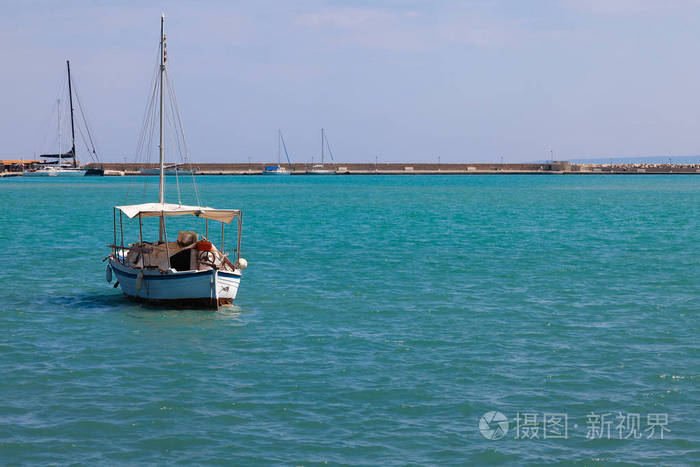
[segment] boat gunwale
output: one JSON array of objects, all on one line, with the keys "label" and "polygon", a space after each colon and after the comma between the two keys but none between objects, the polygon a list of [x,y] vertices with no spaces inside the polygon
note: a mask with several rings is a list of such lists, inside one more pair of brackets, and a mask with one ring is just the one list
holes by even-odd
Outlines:
[{"label": "boat gunwale", "polygon": [[[110,267],[113,267],[118,273],[134,278],[138,277],[138,272],[143,272],[143,280],[160,280],[182,278],[207,275],[213,275],[214,272],[225,277],[241,278],[243,274],[217,269],[177,271],[171,271],[163,272],[157,269],[136,268],[132,268],[121,263],[119,260],[112,256],[110,259]],[[130,271],[138,271],[135,273]]]}]

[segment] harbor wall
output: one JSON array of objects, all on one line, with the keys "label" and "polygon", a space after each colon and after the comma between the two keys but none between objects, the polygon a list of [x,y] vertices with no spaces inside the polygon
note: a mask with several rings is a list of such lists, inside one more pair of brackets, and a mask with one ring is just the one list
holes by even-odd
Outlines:
[{"label": "harbor wall", "polygon": [[[475,163],[446,164],[430,163],[342,163],[324,164],[324,168],[332,170],[339,174],[357,175],[382,174],[392,175],[429,174],[600,174],[700,174],[700,164],[574,164],[564,161],[556,161],[545,163],[517,163],[509,164]],[[277,165],[269,163],[201,163],[192,165],[192,169],[199,175],[262,174],[266,166]],[[103,167],[106,175],[141,175],[140,170],[157,168],[159,164],[131,163],[111,163],[97,164],[87,164],[87,167]],[[310,163],[293,164],[292,175],[302,175],[313,167]],[[190,166],[183,166],[182,170],[190,170]]]}]

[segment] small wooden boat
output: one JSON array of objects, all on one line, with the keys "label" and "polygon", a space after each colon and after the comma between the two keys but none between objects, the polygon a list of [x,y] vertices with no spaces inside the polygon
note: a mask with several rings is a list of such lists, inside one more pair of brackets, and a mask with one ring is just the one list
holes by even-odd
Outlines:
[{"label": "small wooden boat", "polygon": [[[242,211],[235,209],[216,209],[206,206],[192,206],[165,202],[165,177],[163,123],[163,75],[165,71],[165,55],[164,15],[161,20],[160,59],[160,98],[159,195],[158,202],[113,207],[113,241],[106,274],[107,281],[111,282],[114,275],[124,294],[133,300],[178,307],[197,307],[216,308],[234,304],[243,271],[247,266],[246,260],[240,257],[241,243]],[[205,220],[205,234],[201,235],[194,231],[179,231],[174,241],[168,241],[166,218],[174,216],[190,216]],[[225,226],[236,220],[235,258],[233,262],[224,248]],[[129,219],[138,219],[138,242],[125,243],[124,215]],[[146,241],[143,237],[143,221],[154,218],[158,220],[158,240]],[[221,223],[221,234],[218,249],[209,236],[209,220]]]},{"label": "small wooden boat", "polygon": [[[160,203],[120,206],[114,207],[114,242],[111,246],[107,276],[109,283],[113,272],[125,296],[138,301],[180,307],[193,307],[216,308],[227,305],[232,305],[237,293],[243,269],[248,265],[240,255],[242,215],[240,210]],[[187,215],[206,219],[207,231],[203,237],[193,231],[179,231],[175,242],[168,242],[165,218],[172,216],[183,216]],[[224,252],[224,225],[237,219],[236,259],[233,263]],[[160,240],[149,242],[143,241],[143,219],[158,217],[160,225]],[[137,243],[124,244],[123,215],[131,219],[137,218],[139,225],[139,238]],[[208,238],[208,220],[220,221],[221,225],[221,242],[218,249]]]}]

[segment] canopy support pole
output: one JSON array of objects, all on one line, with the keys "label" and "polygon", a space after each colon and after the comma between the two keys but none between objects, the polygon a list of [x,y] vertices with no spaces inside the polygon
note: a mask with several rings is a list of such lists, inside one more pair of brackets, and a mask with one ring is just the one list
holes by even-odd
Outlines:
[{"label": "canopy support pole", "polygon": [[242,228],[242,212],[238,214],[237,235],[237,249],[236,247],[237,252],[236,265],[237,266],[240,259],[241,242]]},{"label": "canopy support pole", "polygon": [[[120,210],[120,223],[121,243],[121,253],[123,257],[124,243],[124,237],[123,226],[122,217],[122,213]],[[124,264],[123,258],[120,262],[123,264]]]},{"label": "canopy support pole", "polygon": [[143,271],[145,262],[144,253],[143,243],[142,226],[142,217],[140,212],[139,215],[139,244],[141,259],[141,268]]},{"label": "canopy support pole", "polygon": [[116,208],[113,208],[113,246],[112,250],[113,254],[116,254]]},{"label": "canopy support pole", "polygon": [[[161,244],[164,240],[165,223],[164,218],[161,214],[159,225],[159,241]],[[167,242],[167,234],[166,237],[165,241]]]},{"label": "canopy support pole", "polygon": [[161,224],[163,228],[162,230],[165,240],[166,252],[168,269],[169,271],[171,267],[170,260],[169,250],[168,246],[167,233],[165,226],[165,222],[164,217],[165,216],[161,215]]},{"label": "canopy support pole", "polygon": [[224,254],[224,223],[222,220],[221,225],[221,246],[220,250],[222,255]]}]

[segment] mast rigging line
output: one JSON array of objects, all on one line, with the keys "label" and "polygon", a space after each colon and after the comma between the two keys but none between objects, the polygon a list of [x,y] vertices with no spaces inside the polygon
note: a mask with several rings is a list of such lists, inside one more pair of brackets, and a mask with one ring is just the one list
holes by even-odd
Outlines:
[{"label": "mast rigging line", "polygon": [[[172,116],[168,113],[166,113],[165,117],[170,126],[175,136],[173,139],[174,144],[177,149],[181,160],[182,158],[182,153],[179,141],[178,134],[176,130],[176,125]],[[179,173],[177,163],[174,168],[175,172],[176,185],[178,201],[178,205],[182,205],[181,198],[181,194],[179,182]],[[169,102],[171,105],[173,104]]]},{"label": "mast rigging line", "polygon": [[150,98],[147,103],[142,120],[142,125],[137,144],[136,153],[136,157],[142,155],[148,132],[152,128],[151,120],[154,113],[154,105],[158,88],[157,76],[158,72],[157,65],[154,69],[149,89],[151,89]]},{"label": "mast rigging line", "polygon": [[89,120],[82,104],[82,100],[80,98],[79,86],[75,79],[75,77],[71,76],[71,80],[73,89],[73,94],[78,105],[78,109],[89,141],[89,145],[86,140],[81,127],[79,123],[77,126],[87,150],[94,162],[98,163],[100,162],[97,149],[94,140],[92,136],[92,132],[88,123]]},{"label": "mast rigging line", "polygon": [[[56,100],[52,99],[47,119],[42,121],[45,122],[39,127],[38,132],[43,132],[43,137],[38,146],[35,145],[34,150],[35,156],[39,156],[43,152],[50,152],[49,150],[43,151],[49,147],[58,146],[58,136],[55,130],[55,122],[61,110],[60,108],[56,106]],[[60,84],[54,96],[64,96],[66,92],[67,78],[65,74],[61,74]],[[61,152],[59,148],[59,153]]]},{"label": "mast rigging line", "polygon": [[[153,69],[149,89],[151,89],[150,96],[145,107],[142,121],[141,130],[138,138],[133,162],[137,164],[141,162],[148,163],[150,160],[150,154],[153,134],[154,130],[155,106],[156,95],[158,91],[158,76],[160,60],[160,43],[157,52],[158,52],[156,64]],[[128,203],[131,188],[135,181],[135,177],[133,175],[129,177],[125,198],[125,204]],[[145,199],[147,186],[147,182],[144,180],[143,189],[143,195]]]},{"label": "mast rigging line", "polygon": [[[167,139],[172,142],[180,161],[189,168],[192,179],[193,189],[197,205],[203,205],[194,174],[194,169],[191,159],[178,102],[172,78],[168,72],[167,64],[171,63],[171,59],[167,55],[165,40],[164,28],[162,28],[157,49],[157,60],[153,71],[150,88],[151,92],[142,119],[142,125],[136,147],[135,162],[150,162],[153,149],[153,142],[156,125],[160,122],[160,136],[159,153],[163,152],[159,159],[159,164],[163,173],[165,157],[163,148],[165,140],[164,130],[167,125],[173,134]],[[164,177],[159,184],[159,201],[161,199],[160,192],[160,186],[163,186],[162,198],[165,202],[165,182]],[[125,202],[128,202],[131,187],[134,177],[130,177]],[[178,190],[178,201],[180,201],[179,178],[175,180]],[[148,182],[147,178],[144,182],[144,198]]]},{"label": "mast rigging line", "polygon": [[[197,205],[202,205],[201,199],[195,179],[193,165],[191,161],[189,149],[185,134],[178,102],[174,85],[174,82],[165,68],[165,76],[171,103],[171,109],[177,120],[177,124],[179,131],[179,135],[181,138],[184,151],[184,156],[183,163],[187,164],[191,173],[193,187],[194,189]],[[180,153],[182,159],[183,152]]]},{"label": "mast rigging line", "polygon": [[334,162],[333,154],[332,153],[327,135],[325,134],[326,132],[324,131],[325,143],[332,161]]},{"label": "mast rigging line", "polygon": [[[64,159],[73,159],[73,166],[77,166],[77,153],[76,138],[83,143],[92,161],[99,162],[98,152],[89,123],[87,113],[80,97],[80,91],[77,81],[71,72],[70,61],[66,59],[66,74],[62,74],[61,84],[59,93],[58,106],[51,106],[50,121],[55,114],[59,119],[58,136],[58,154],[38,154],[42,156],[59,159],[54,163],[61,166]],[[65,129],[70,129],[70,149],[64,153],[61,136]],[[44,147],[47,139],[45,134],[39,147]],[[65,101],[66,90],[68,95],[67,105],[60,105]],[[70,125],[67,121],[70,117]]]},{"label": "mast rigging line", "polygon": [[48,146],[48,142],[49,134],[54,134],[52,130],[53,124],[55,120],[54,114],[57,109],[55,105],[51,104],[48,118],[42,120],[42,125],[39,127],[41,132],[43,133],[43,138],[40,143],[38,147],[35,144],[34,151],[35,156],[39,153],[43,151],[40,149]]},{"label": "mast rigging line", "polygon": [[282,143],[283,148],[287,159],[289,167],[293,170],[293,167],[291,163],[283,136],[281,132],[281,130],[279,133],[280,139]]}]

